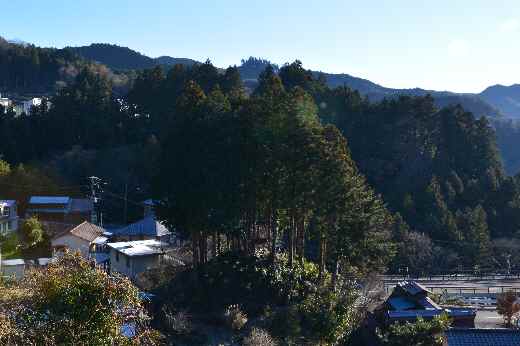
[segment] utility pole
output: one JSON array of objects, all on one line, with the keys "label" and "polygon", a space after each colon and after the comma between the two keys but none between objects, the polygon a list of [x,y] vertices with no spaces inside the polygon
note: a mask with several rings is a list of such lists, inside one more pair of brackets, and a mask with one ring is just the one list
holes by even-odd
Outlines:
[{"label": "utility pole", "polygon": [[124,195],[124,223],[126,226],[127,222],[128,206],[128,184],[129,183],[125,182]]},{"label": "utility pole", "polygon": [[101,187],[102,181],[99,177],[93,176],[89,177],[88,178],[90,182],[90,198],[92,202],[93,207],[91,219],[94,224],[98,224],[98,217],[96,207],[96,205],[99,199],[96,194],[97,190],[101,190]]}]

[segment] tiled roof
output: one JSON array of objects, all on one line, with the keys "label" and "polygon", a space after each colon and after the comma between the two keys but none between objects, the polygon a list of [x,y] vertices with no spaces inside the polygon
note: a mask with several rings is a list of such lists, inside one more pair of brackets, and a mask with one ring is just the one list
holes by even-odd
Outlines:
[{"label": "tiled roof", "polygon": [[520,330],[500,329],[453,329],[446,332],[447,342],[448,346],[516,346],[520,345]]},{"label": "tiled roof", "polygon": [[70,234],[74,235],[82,239],[92,242],[97,238],[103,235],[105,231],[104,229],[100,227],[86,221],[76,226],[57,236],[53,239],[57,239],[65,235]]},{"label": "tiled roof", "polygon": [[169,230],[152,216],[143,219],[137,222],[116,230],[113,233],[113,235],[118,236],[140,236],[142,235],[154,237],[159,237],[171,234]]}]

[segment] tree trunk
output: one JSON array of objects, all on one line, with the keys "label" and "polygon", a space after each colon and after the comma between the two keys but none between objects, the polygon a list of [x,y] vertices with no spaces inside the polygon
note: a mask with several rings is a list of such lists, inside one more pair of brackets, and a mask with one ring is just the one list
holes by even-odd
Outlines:
[{"label": "tree trunk", "polygon": [[326,256],[326,238],[323,231],[322,231],[320,235],[319,246],[319,281],[322,283],[324,280],[325,269],[326,261],[325,262]]},{"label": "tree trunk", "polygon": [[276,212],[272,212],[274,213],[271,216],[271,221],[270,219],[271,225],[271,262],[274,263],[276,256],[276,247],[278,231],[277,228],[277,223]]},{"label": "tree trunk", "polygon": [[212,235],[212,256],[214,259],[217,255],[217,233],[215,230]]},{"label": "tree trunk", "polygon": [[291,268],[293,267],[294,259],[294,246],[295,226],[294,213],[291,209],[290,216],[289,228],[288,239],[288,247],[289,252],[288,257],[289,267]]},{"label": "tree trunk", "polygon": [[335,292],[336,290],[337,282],[339,274],[339,260],[337,256],[336,255],[334,262],[334,268],[332,278],[332,287]]}]

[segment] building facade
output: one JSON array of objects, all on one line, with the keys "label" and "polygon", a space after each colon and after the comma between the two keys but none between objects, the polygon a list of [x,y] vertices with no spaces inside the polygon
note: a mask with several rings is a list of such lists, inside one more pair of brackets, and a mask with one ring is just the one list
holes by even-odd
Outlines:
[{"label": "building facade", "polygon": [[0,235],[6,235],[10,233],[15,232],[18,230],[19,219],[17,209],[17,205],[16,201],[12,200],[0,200]]},{"label": "building facade", "polygon": [[109,264],[110,272],[118,273],[133,279],[141,273],[153,268],[160,266],[164,259],[166,252],[167,244],[156,240],[143,240],[139,241],[135,241],[108,243],[107,246],[109,249]]},{"label": "building facade", "polygon": [[85,221],[85,222],[73,227],[62,233],[52,238],[51,245],[55,254],[66,250],[73,251],[79,251],[84,258],[94,258],[99,244],[99,239],[102,239],[106,241],[105,230],[98,226]]},{"label": "building facade", "polygon": [[78,198],[71,198],[67,196],[32,196],[29,201],[28,207],[26,211],[26,216],[27,218],[35,216],[42,222],[52,222],[76,225],[85,221],[92,222],[93,204],[90,199]]}]

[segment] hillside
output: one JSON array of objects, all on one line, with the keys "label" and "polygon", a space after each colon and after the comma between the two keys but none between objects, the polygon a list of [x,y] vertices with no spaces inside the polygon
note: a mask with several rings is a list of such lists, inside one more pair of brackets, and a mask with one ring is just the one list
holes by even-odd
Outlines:
[{"label": "hillside", "polygon": [[[483,116],[487,116],[493,118],[498,118],[502,117],[502,113],[499,107],[491,105],[477,95],[473,94],[459,94],[446,91],[441,91],[427,90],[419,88],[407,89],[396,89],[384,87],[369,80],[357,77],[347,74],[334,74],[317,71],[311,71],[313,78],[324,78],[329,87],[334,88],[344,86],[359,91],[361,95],[366,96],[372,101],[379,101],[385,98],[394,98],[400,95],[419,96],[431,95],[435,98],[435,103],[439,108],[451,105],[461,104],[466,110],[470,111],[478,117]],[[242,60],[242,64],[239,68],[242,78],[249,89],[254,89],[256,86],[256,80],[258,76],[270,63],[268,60],[251,57],[246,60]],[[274,65],[275,71],[279,69],[278,65]]]},{"label": "hillside", "polygon": [[520,84],[513,84],[515,85],[507,86],[499,85],[491,86],[478,95],[484,100],[495,107],[501,110],[504,115],[509,118],[520,118]]},{"label": "hillside", "polygon": [[74,53],[86,59],[95,61],[105,65],[114,70],[138,70],[152,68],[159,65],[171,66],[177,64],[193,65],[196,61],[191,59],[183,58],[175,58],[167,56],[162,56],[155,59],[142,54],[129,48],[116,45],[100,43],[96,43],[89,46],[73,47],[66,47],[65,49]]},{"label": "hillside", "polygon": [[49,94],[53,92],[57,86],[63,85],[73,80],[80,68],[89,64],[69,51],[50,48],[40,48],[33,45],[25,44],[11,43],[0,37],[0,92],[8,92],[12,94]]}]

